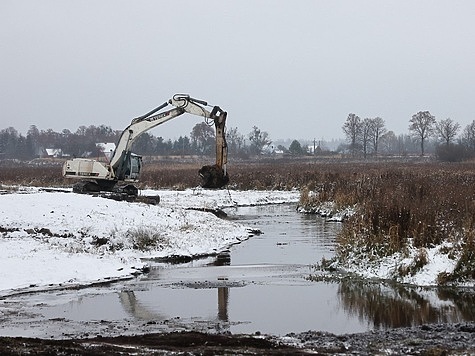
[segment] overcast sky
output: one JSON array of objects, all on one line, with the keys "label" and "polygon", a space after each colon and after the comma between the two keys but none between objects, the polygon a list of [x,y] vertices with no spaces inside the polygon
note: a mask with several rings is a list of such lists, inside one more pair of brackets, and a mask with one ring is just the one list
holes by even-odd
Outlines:
[{"label": "overcast sky", "polygon": [[[228,111],[228,127],[237,127],[240,132],[247,135],[254,125],[268,132],[271,139],[330,139],[343,137],[342,125],[351,112],[363,118],[379,116],[385,120],[387,129],[407,134],[411,115],[427,109],[439,120],[449,117],[464,127],[475,119],[475,1],[416,1],[358,1],[276,1],[222,1],[129,1],[1,0],[0,5],[0,129],[13,126],[24,135],[33,123],[41,130],[75,130],[82,125],[107,125],[120,130],[127,126],[132,118],[143,114],[165,102],[175,93],[187,93]],[[153,135],[174,139],[189,134],[200,117],[185,115],[152,130]]]}]

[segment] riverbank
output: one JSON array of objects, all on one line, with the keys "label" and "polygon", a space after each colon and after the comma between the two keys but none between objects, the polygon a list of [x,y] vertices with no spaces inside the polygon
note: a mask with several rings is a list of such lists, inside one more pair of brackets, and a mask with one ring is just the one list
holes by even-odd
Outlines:
[{"label": "riverbank", "polygon": [[309,354],[332,355],[416,354],[427,355],[463,355],[475,353],[475,323],[463,323],[459,324],[438,324],[354,334],[337,335],[315,331],[311,331],[279,337],[264,335],[246,335],[212,334],[192,332],[182,332],[113,337],[95,337],[87,339],[53,340],[22,338],[0,338],[0,354],[5,355],[32,354],[40,355],[61,354],[90,355],[108,355],[112,354],[131,355],[186,355],[190,354],[237,355],[305,355]]},{"label": "riverbank", "polygon": [[207,190],[199,188],[179,191],[146,191],[148,195],[155,194],[161,196],[161,203],[157,206],[138,203],[120,202],[99,197],[71,193],[68,189],[51,191],[51,189],[24,187],[6,188],[0,196],[0,213],[2,217],[0,228],[0,296],[23,292],[82,286],[129,278],[147,269],[147,259],[176,257],[189,258],[216,254],[234,244],[244,241],[256,232],[242,224],[218,218],[206,210],[234,206],[262,205],[297,201],[298,191],[251,191]]}]

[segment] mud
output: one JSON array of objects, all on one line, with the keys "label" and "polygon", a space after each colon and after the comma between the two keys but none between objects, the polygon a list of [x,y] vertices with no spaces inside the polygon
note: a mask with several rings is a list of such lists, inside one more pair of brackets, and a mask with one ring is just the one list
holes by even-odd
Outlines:
[{"label": "mud", "polygon": [[0,338],[0,354],[5,355],[33,354],[40,355],[65,354],[86,355],[108,355],[112,354],[133,355],[225,355],[233,354],[250,355],[301,355],[310,354],[333,355],[372,355],[376,354],[415,355],[430,355],[471,354],[475,353],[475,323],[463,323],[461,324],[437,324],[364,333],[339,335],[328,333],[312,331],[280,337],[256,334],[252,335],[213,334],[194,332],[157,333],[143,335],[62,340],[51,340],[27,338]]}]

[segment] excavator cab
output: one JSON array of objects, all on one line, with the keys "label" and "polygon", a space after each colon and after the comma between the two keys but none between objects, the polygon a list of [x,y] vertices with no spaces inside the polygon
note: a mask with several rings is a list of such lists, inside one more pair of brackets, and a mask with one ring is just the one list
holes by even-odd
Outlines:
[{"label": "excavator cab", "polygon": [[142,157],[133,153],[129,151],[125,152],[124,150],[121,155],[120,163],[116,171],[116,179],[120,181],[130,182],[134,182],[138,181],[142,165]]},{"label": "excavator cab", "polygon": [[126,181],[128,179],[132,181],[138,181],[139,176],[140,174],[142,163],[142,157],[138,155],[134,154],[131,154],[130,157],[129,162],[130,168],[128,174],[129,172],[129,174],[125,176]]}]

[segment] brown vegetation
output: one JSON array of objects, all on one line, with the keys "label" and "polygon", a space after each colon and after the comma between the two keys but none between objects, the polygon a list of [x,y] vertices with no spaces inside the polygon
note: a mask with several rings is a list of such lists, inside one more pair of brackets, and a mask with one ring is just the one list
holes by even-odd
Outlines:
[{"label": "brown vegetation", "polygon": [[[448,243],[445,253],[458,262],[454,272],[450,274],[444,273],[439,276],[439,282],[444,283],[469,279],[475,279],[475,170],[471,164],[432,164],[365,165],[358,168],[354,165],[352,170],[329,172],[325,179],[312,182],[313,186],[302,195],[301,204],[314,206],[330,200],[341,206],[356,205],[356,213],[345,223],[338,240],[338,258],[343,261],[356,251],[367,258],[376,259],[399,252],[403,252],[410,242],[413,247],[420,248],[412,266],[400,271],[402,275],[414,273],[428,262],[425,249],[444,243]],[[313,191],[317,194],[310,195],[309,191]]]},{"label": "brown vegetation", "polygon": [[[420,249],[419,257],[412,269],[401,272],[413,274],[415,269],[422,267],[426,261],[424,249],[448,242],[445,252],[458,263],[454,274],[440,274],[439,279],[441,283],[475,277],[475,170],[472,163],[401,162],[353,162],[334,160],[278,160],[247,161],[228,164],[230,180],[229,186],[236,189],[302,189],[300,205],[309,207],[330,201],[340,207],[357,206],[357,212],[347,221],[339,237],[338,253],[341,259],[356,250],[377,259],[405,249],[410,239],[412,245]],[[204,162],[183,162],[171,159],[145,162],[140,187],[145,188],[168,188],[181,189],[198,186],[201,182],[197,172]],[[0,165],[0,184],[17,184],[37,186],[67,186],[73,183],[62,178],[60,162],[53,162],[31,165],[16,163]]]},{"label": "brown vegetation", "polygon": [[[288,190],[305,186],[313,179],[319,178],[320,164],[314,164],[312,160],[286,159],[255,161],[245,161],[228,164],[229,182],[229,188],[245,190],[252,189],[273,189]],[[210,164],[214,159],[199,158],[195,160],[175,158],[151,160],[147,157],[144,162],[139,185],[140,188],[165,189],[169,188],[176,189],[192,188],[200,185],[201,181],[198,171],[205,164]],[[0,161],[0,184],[11,185],[50,186],[70,186],[75,182],[62,178],[61,171],[62,160],[43,160],[30,163]],[[321,163],[329,168],[334,165]]]}]

